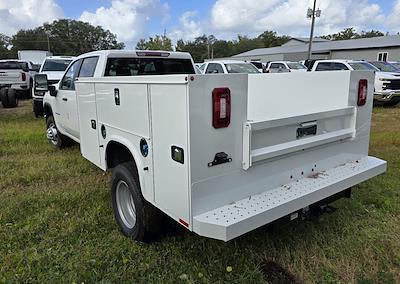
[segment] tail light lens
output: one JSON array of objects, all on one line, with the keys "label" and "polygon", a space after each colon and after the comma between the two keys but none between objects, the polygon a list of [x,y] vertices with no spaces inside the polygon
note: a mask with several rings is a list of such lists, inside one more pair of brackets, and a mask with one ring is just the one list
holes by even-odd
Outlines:
[{"label": "tail light lens", "polygon": [[363,79],[359,81],[358,95],[357,104],[358,106],[362,106],[366,104],[367,96],[368,87],[368,83],[366,79]]},{"label": "tail light lens", "polygon": [[215,88],[212,93],[213,109],[213,127],[217,129],[220,128],[224,128],[229,126],[231,118],[231,94],[229,88]]},{"label": "tail light lens", "polygon": [[26,81],[26,74],[22,72],[21,75],[22,81]]}]

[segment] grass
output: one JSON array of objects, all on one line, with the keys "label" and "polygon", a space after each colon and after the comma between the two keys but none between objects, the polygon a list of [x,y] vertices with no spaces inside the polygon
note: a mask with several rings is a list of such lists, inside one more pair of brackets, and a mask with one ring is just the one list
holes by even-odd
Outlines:
[{"label": "grass", "polygon": [[61,151],[54,150],[46,141],[44,133],[44,120],[33,118],[30,103],[25,101],[19,108],[9,110],[0,108],[0,283],[38,282],[43,283],[116,283],[256,283],[292,281],[308,283],[400,283],[400,108],[374,108],[370,154],[388,160],[388,173],[357,186],[351,199],[343,199],[333,205],[339,209],[334,213],[327,215],[316,221],[295,221],[271,231],[263,227],[227,243],[201,237],[174,226],[166,231],[159,240],[151,244],[136,243],[122,236],[113,219],[109,189],[110,177],[81,157],[78,145]]}]

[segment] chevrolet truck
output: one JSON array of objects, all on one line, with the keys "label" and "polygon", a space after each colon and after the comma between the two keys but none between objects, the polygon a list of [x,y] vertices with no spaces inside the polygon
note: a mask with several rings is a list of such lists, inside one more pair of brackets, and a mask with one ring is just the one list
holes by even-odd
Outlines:
[{"label": "chevrolet truck", "polygon": [[386,161],[368,155],[373,95],[374,73],[369,71],[323,72],[295,72],[287,74],[223,74],[213,75],[195,74],[194,64],[190,54],[158,51],[110,51],[95,51],[82,55],[72,62],[58,85],[49,87],[43,79],[37,88],[42,91],[48,91],[43,98],[47,124],[47,137],[55,147],[64,147],[66,138],[79,142],[82,156],[101,169],[112,171],[111,192],[112,205],[116,221],[124,235],[140,241],[150,240],[164,224],[159,222],[162,211],[185,228],[201,236],[228,241],[281,218],[291,220],[319,212],[334,200],[350,195],[351,187],[386,172]]}]

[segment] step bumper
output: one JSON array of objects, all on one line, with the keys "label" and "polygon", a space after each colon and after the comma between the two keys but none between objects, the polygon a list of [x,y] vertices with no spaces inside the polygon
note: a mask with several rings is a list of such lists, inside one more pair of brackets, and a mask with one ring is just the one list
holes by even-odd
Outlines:
[{"label": "step bumper", "polygon": [[328,197],[385,172],[387,167],[386,161],[373,157],[366,157],[357,161],[348,163],[284,185],[243,199],[198,215],[193,217],[193,231],[202,236],[227,241],[278,219]]}]

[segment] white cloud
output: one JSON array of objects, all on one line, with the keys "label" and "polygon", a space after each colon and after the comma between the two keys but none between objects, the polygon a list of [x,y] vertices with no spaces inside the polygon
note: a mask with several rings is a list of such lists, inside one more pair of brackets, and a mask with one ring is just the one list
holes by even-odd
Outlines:
[{"label": "white cloud", "polygon": [[173,29],[168,35],[175,43],[178,39],[191,40],[202,35],[204,32],[203,28],[203,24],[199,21],[194,20],[194,17],[198,16],[197,15],[197,11],[186,11],[186,12],[182,14],[180,18],[179,17],[180,26]]},{"label": "white cloud", "polygon": [[[230,32],[234,34],[242,33],[246,34],[257,33],[267,30],[273,30],[282,34],[297,35],[307,35],[311,20],[306,19],[306,14],[307,8],[311,6],[311,1],[303,0],[217,0],[212,8],[211,15],[211,22],[215,29],[221,32]],[[379,5],[371,3],[367,0],[351,1],[353,0],[325,0],[319,2],[322,13],[316,24],[316,32],[322,34],[336,32],[346,27],[354,26],[357,29],[370,29],[376,26],[379,26],[386,20]]]},{"label": "white cloud", "polygon": [[83,12],[79,19],[83,21],[88,22],[94,25],[99,25],[106,29],[108,29],[117,35],[119,41],[122,41],[128,44],[138,40],[144,33],[146,29],[146,24],[155,16],[162,16],[164,21],[168,20],[168,10],[169,8],[167,4],[163,4],[158,0],[112,0],[110,8],[100,7],[93,13],[87,11]]},{"label": "white cloud", "polygon": [[398,0],[394,2],[393,9],[391,13],[388,17],[388,21],[389,25],[393,31],[398,32],[399,32],[400,26],[400,0]]},{"label": "white cloud", "polygon": [[20,29],[31,29],[41,25],[45,22],[51,22],[54,20],[64,17],[64,13],[60,6],[57,5],[54,0],[0,0],[0,32],[10,36],[10,35],[14,34]]}]

